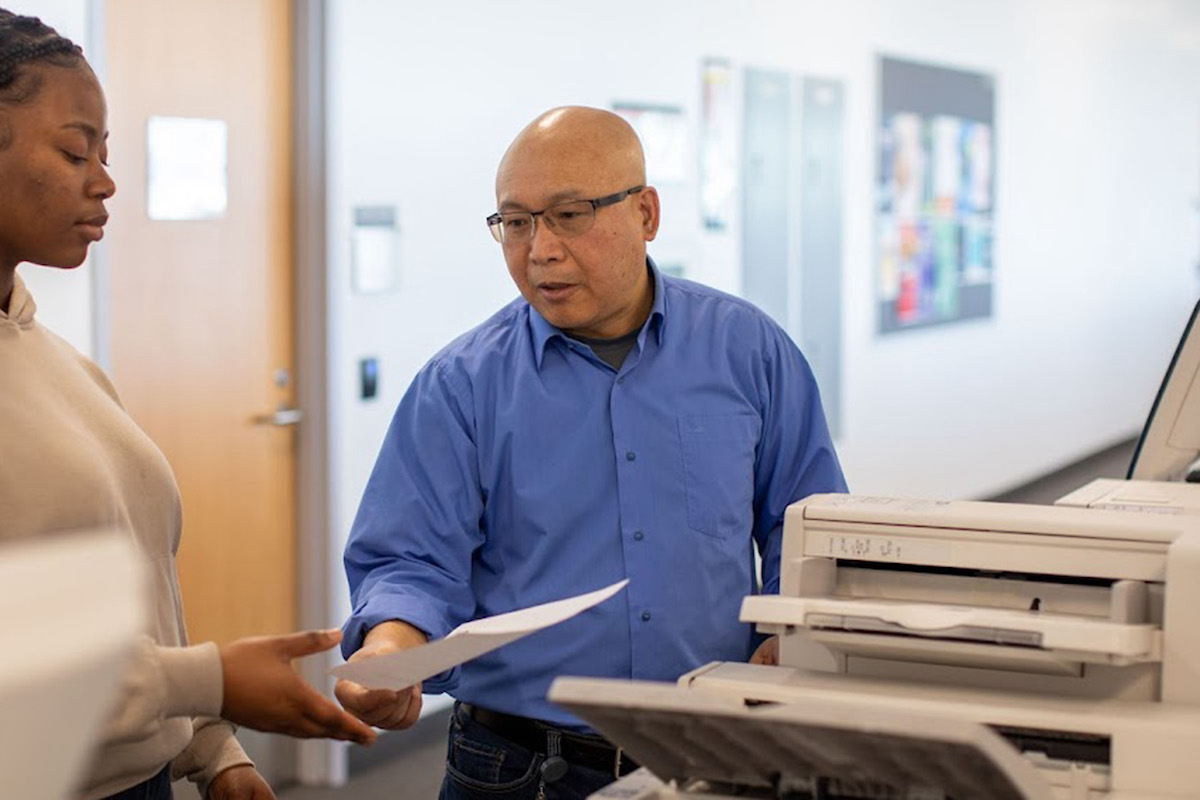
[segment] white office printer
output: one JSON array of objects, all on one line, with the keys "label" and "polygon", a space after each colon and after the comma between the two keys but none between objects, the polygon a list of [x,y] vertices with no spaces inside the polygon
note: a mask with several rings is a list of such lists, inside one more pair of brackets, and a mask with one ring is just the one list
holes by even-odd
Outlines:
[{"label": "white office printer", "polygon": [[582,716],[650,770],[631,774],[598,796],[644,798],[742,796],[802,798],[1058,798],[1065,800],[1200,798],[1200,517],[1063,507],[817,494],[789,508],[785,522],[780,595],[747,597],[741,617],[780,637],[780,667],[715,662],[680,678],[679,686],[571,679],[556,681],[549,696]]},{"label": "white office printer", "polygon": [[801,800],[903,798],[911,800],[1158,800],[1200,797],[1200,481],[1200,430],[1200,303],[1196,304],[1141,434],[1126,481],[1097,480],[1047,506],[831,495],[813,496],[789,508],[785,519],[780,595],[747,597],[741,618],[780,638],[779,667],[715,662],[682,677],[677,685],[570,679],[556,681],[549,696],[586,719],[645,766],[600,793],[602,798],[673,798],[762,797]]}]

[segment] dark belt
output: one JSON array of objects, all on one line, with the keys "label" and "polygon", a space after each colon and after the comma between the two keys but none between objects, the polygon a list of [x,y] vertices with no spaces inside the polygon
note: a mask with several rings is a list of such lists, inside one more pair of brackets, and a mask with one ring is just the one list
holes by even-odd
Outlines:
[{"label": "dark belt", "polygon": [[557,727],[538,720],[494,711],[461,701],[458,705],[462,712],[493,732],[534,753],[548,755],[552,734],[557,734],[559,755],[569,764],[586,767],[620,777],[638,768],[638,764],[620,749],[599,736],[585,734]]}]

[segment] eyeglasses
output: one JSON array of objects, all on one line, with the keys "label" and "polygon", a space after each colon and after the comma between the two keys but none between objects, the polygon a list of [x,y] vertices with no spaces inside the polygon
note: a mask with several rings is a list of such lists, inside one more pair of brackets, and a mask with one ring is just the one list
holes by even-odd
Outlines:
[{"label": "eyeglasses", "polygon": [[538,216],[543,218],[547,227],[557,235],[571,237],[584,233],[593,226],[597,209],[613,205],[643,190],[646,186],[640,185],[613,194],[598,198],[566,201],[535,212],[520,211],[495,213],[487,217],[486,221],[496,241],[506,245],[524,244],[533,238]]}]

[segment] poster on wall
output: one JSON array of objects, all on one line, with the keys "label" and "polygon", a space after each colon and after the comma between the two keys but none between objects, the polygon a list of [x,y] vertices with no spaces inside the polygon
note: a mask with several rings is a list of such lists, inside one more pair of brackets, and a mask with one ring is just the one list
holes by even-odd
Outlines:
[{"label": "poster on wall", "polygon": [[734,102],[733,71],[730,62],[723,59],[707,58],[701,63],[701,89],[699,185],[700,210],[702,223],[706,230],[723,231],[728,229],[733,216],[738,167],[735,135],[736,117]]},{"label": "poster on wall", "polygon": [[681,107],[649,104],[624,101],[613,102],[613,111],[627,121],[633,127],[642,143],[645,154],[648,182],[652,185],[677,184],[685,181],[688,176],[688,133],[684,113]]},{"label": "poster on wall", "polygon": [[[611,103],[611,109],[631,125],[641,141],[645,155],[647,184],[658,189],[664,207],[672,208],[682,206],[679,195],[689,189],[694,179],[690,151],[690,130],[685,112],[682,106],[623,100],[616,100]],[[680,241],[663,228],[655,245],[656,263],[661,273],[684,277],[687,273],[686,250],[680,247]]]},{"label": "poster on wall", "polygon": [[885,57],[879,57],[879,145],[877,243],[877,297],[880,334],[991,315],[994,282],[993,237],[995,155],[994,120],[994,78],[986,74]]}]

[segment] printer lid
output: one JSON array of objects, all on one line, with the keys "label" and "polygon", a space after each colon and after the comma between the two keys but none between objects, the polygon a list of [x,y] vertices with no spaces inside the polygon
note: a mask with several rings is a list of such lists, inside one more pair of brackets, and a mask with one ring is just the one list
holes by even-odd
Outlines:
[{"label": "printer lid", "polygon": [[993,534],[1038,534],[1066,540],[1121,541],[1150,546],[1171,544],[1190,523],[1177,517],[1147,514],[1126,510],[1094,514],[1089,509],[1049,505],[838,494],[813,494],[789,507],[788,514],[799,514],[807,524],[823,525],[890,526],[897,532],[905,530],[914,533],[951,535],[958,539],[965,530]]},{"label": "printer lid", "polygon": [[581,717],[658,777],[682,785],[695,780],[773,790],[780,796],[810,788],[814,779],[822,779],[829,790],[883,797],[908,796],[916,789],[923,796],[969,797],[981,800],[1051,800],[1050,787],[1033,766],[996,732],[981,724],[948,718],[918,716],[886,709],[867,711],[833,699],[792,704],[746,706],[735,698],[704,694],[671,684],[607,679],[556,678],[548,697]]}]

